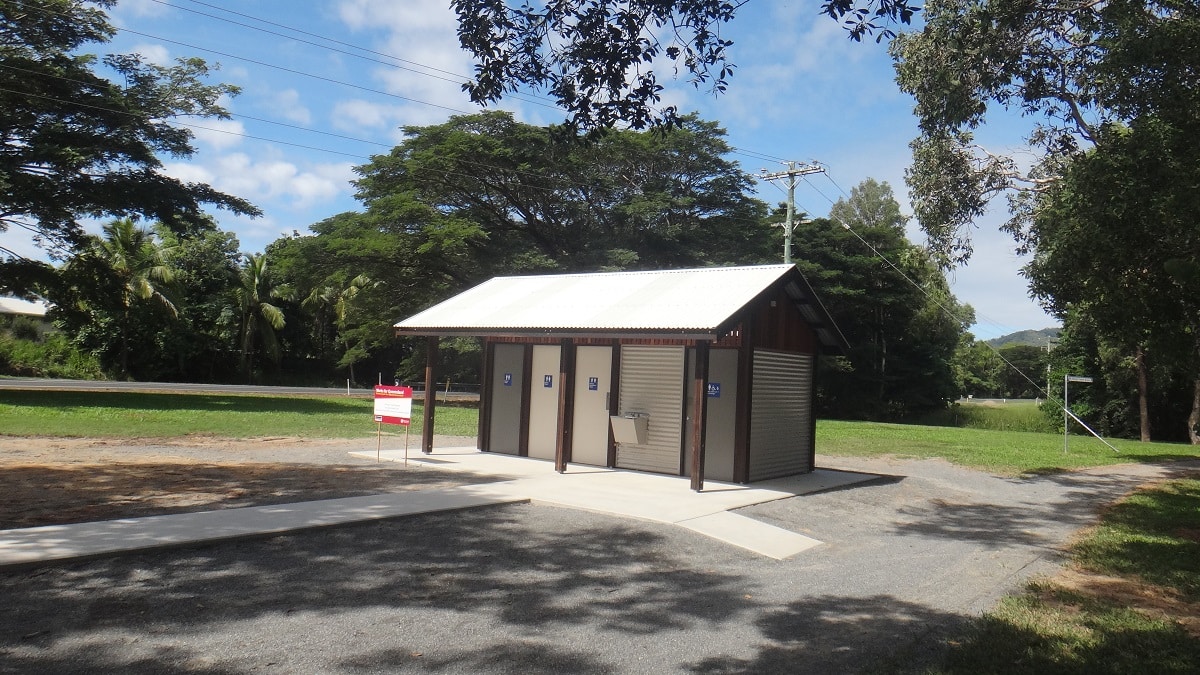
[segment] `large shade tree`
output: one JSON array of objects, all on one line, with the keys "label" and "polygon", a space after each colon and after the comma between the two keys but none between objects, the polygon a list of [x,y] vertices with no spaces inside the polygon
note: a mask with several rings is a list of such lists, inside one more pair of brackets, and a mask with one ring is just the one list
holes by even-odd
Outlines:
[{"label": "large shade tree", "polygon": [[[505,94],[527,88],[547,91],[568,113],[567,125],[573,129],[591,131],[624,123],[636,129],[679,123],[678,111],[672,106],[662,106],[661,70],[680,74],[696,86],[723,93],[736,68],[728,54],[734,43],[722,35],[722,25],[733,20],[743,3],[726,0],[564,0],[542,3],[517,3],[504,0],[452,0],[451,5],[458,15],[460,43],[477,61],[474,79],[463,87],[476,103],[496,102]],[[819,11],[844,24],[853,40],[874,34],[881,38],[890,36],[892,25],[910,20],[918,8],[908,0],[827,0]]]},{"label": "large shade tree", "polygon": [[[1028,3],[1017,0],[940,0],[927,6],[926,28],[892,43],[901,87],[915,96],[921,134],[913,143],[914,162],[908,174],[918,217],[945,265],[963,261],[971,256],[970,227],[996,195],[1009,195],[1012,217],[1005,226],[1023,250],[1036,254],[1027,271],[1045,305],[1064,318],[1072,310],[1086,313],[1095,333],[1109,347],[1123,349],[1138,373],[1142,438],[1150,438],[1148,359],[1165,359],[1169,369],[1195,369],[1196,348],[1183,352],[1169,345],[1196,332],[1194,279],[1198,227],[1194,219],[1200,125],[1200,4],[1191,0],[1109,0],[1105,2]],[[990,151],[974,141],[974,136],[997,108],[1026,116],[1034,128],[1028,140],[1035,160]],[[1200,377],[1196,377],[1189,434],[1200,442]]]},{"label": "large shade tree", "polygon": [[[176,123],[183,118],[227,117],[218,99],[238,93],[236,87],[203,83],[210,70],[201,59],[182,59],[172,66],[151,65],[135,54],[98,57],[85,52],[89,46],[106,43],[116,31],[104,13],[116,0],[0,0],[0,232],[15,227],[29,230],[37,242],[54,254],[63,257],[84,241],[83,219],[109,217],[136,218],[160,222],[179,232],[202,218],[205,204],[244,214],[259,213],[247,201],[218,191],[205,184],[178,180],[163,173],[161,157],[188,157],[194,153],[192,131]],[[10,274],[29,272],[28,265],[15,265],[5,271]],[[20,258],[10,250],[0,248],[0,257]]]},{"label": "large shade tree", "polygon": [[[1200,209],[1200,139],[1158,118],[1140,118],[1130,127],[1109,126],[1099,130],[1103,141],[1093,150],[1071,164],[1061,179],[1043,197],[1028,236],[1038,244],[1032,261],[1024,268],[1033,290],[1050,311],[1065,319],[1074,311],[1088,313],[1090,329],[1101,343],[1128,356],[1119,362],[1135,374],[1141,439],[1151,440],[1150,400],[1180,376],[1192,381],[1190,415],[1185,424],[1192,443],[1200,442],[1200,272],[1200,225],[1195,218]],[[1190,188],[1181,190],[1164,190],[1161,183],[1183,179]],[[1172,376],[1152,378],[1149,371],[1165,366]],[[1177,418],[1169,424],[1182,426],[1186,421]]]},{"label": "large shade tree", "polygon": [[749,195],[752,179],[725,155],[730,152],[723,128],[690,115],[681,119],[681,127],[663,133],[607,132],[587,145],[558,139],[550,129],[517,122],[506,112],[455,117],[443,125],[405,128],[409,138],[393,151],[360,168],[359,193],[372,217],[403,221],[417,216],[422,222],[412,231],[422,236],[420,252],[440,266],[442,274],[462,284],[501,272],[660,268],[757,261],[770,254],[772,234],[762,221],[767,206]]}]

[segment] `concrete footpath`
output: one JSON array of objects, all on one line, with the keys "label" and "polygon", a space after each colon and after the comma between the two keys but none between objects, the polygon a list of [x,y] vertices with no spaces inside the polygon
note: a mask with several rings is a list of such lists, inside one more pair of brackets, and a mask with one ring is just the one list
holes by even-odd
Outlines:
[{"label": "concrete footpath", "polygon": [[[383,451],[379,458],[494,477],[494,482],[446,488],[326,500],[0,531],[0,568],[103,556],[126,552],[250,537],[428,513],[528,501],[676,525],[777,560],[790,557],[820,544],[818,540],[729,512],[733,509],[874,480],[875,474],[817,469],[814,473],[747,486],[706,481],[703,493],[691,491],[688,479],[572,464],[564,475],[555,473],[551,462],[479,452],[471,448],[437,449],[433,455],[412,454],[405,460],[403,451]],[[374,460],[376,453],[349,453]]]}]

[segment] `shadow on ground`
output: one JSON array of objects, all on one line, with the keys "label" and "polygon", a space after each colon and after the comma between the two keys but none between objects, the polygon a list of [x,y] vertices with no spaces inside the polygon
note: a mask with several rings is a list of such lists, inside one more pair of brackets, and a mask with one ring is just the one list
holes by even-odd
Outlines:
[{"label": "shadow on ground", "polygon": [[887,668],[887,661],[898,656],[903,659],[903,668],[918,671],[943,657],[943,637],[960,631],[968,624],[965,618],[940,612],[887,595],[862,598],[822,596],[793,602],[784,610],[767,614],[755,621],[769,643],[760,646],[753,658],[707,658],[689,667],[690,672],[712,675],[758,674],[839,673],[858,672],[865,668]]},{"label": "shadow on ground", "polygon": [[[994,479],[1001,482],[1000,497],[987,502],[970,493],[965,500],[950,495],[945,499],[934,499],[904,506],[899,509],[901,516],[894,529],[898,534],[917,534],[961,541],[970,540],[994,549],[1017,545],[1043,547],[1048,539],[1047,528],[1076,530],[1094,523],[1101,508],[1121,498],[1149,479],[1138,474],[1080,472],[1042,474],[1015,479]],[[1172,479],[1196,473],[1197,464],[1190,462],[1161,466],[1159,478]],[[1004,491],[1004,485],[1020,489]],[[1040,485],[1053,489],[1039,490]]]},{"label": "shadow on ground", "polygon": [[[736,573],[692,569],[666,546],[660,533],[615,519],[555,509],[516,505],[337,528],[187,550],[129,556],[0,575],[0,594],[7,609],[0,618],[0,672],[159,672],[178,669],[207,673],[244,672],[263,664],[242,661],[240,655],[180,647],[180,636],[199,636],[245,622],[270,625],[298,612],[314,617],[313,630],[334,630],[326,624],[347,613],[381,612],[413,633],[446,629],[417,623],[415,616],[468,617],[478,622],[491,647],[486,655],[468,646],[426,657],[388,643],[344,661],[344,667],[372,670],[419,658],[421,666],[456,672],[475,671],[483,659],[506,661],[511,672],[607,672],[602,664],[586,654],[524,645],[506,635],[584,625],[632,636],[737,620],[756,606],[741,590],[745,580]],[[559,519],[585,519],[587,530],[536,527],[525,510]],[[455,646],[455,635],[441,638]]]}]

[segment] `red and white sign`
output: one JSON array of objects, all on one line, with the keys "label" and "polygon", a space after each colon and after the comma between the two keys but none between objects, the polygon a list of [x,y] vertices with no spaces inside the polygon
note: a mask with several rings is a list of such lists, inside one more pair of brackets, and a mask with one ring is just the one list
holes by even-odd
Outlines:
[{"label": "red and white sign", "polygon": [[409,387],[402,387],[379,385],[374,388],[374,416],[376,422],[401,425],[409,425],[411,420],[413,390]]}]

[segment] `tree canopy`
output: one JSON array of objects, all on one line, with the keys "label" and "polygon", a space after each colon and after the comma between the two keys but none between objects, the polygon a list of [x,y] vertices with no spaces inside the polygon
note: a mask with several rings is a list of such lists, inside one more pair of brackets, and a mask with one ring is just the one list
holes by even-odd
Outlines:
[{"label": "tree canopy", "polygon": [[[210,70],[201,59],[180,59],[173,67],[147,63],[136,55],[109,55],[102,58],[80,52],[89,45],[106,43],[115,32],[104,12],[115,0],[0,0],[0,232],[14,226],[30,230],[39,244],[60,258],[84,241],[81,218],[128,217],[160,222],[178,232],[203,219],[203,205],[213,205],[242,214],[258,215],[258,210],[243,199],[219,192],[206,184],[184,182],[161,173],[161,156],[188,157],[194,153],[191,131],[174,123],[182,117],[228,117],[218,103],[220,96],[237,94],[236,86],[203,84]],[[0,249],[10,259],[14,252]]]},{"label": "tree canopy", "polygon": [[940,408],[959,393],[952,364],[959,341],[973,318],[971,307],[960,305],[950,292],[945,277],[923,250],[907,241],[904,229],[906,221],[889,185],[870,179],[852,188],[850,196],[835,203],[828,219],[802,220],[795,231],[801,244],[793,254],[798,268],[812,281],[850,344],[847,357],[830,361],[818,384],[819,404],[824,414],[839,417],[874,419],[901,419]]},{"label": "tree canopy", "polygon": [[[964,263],[971,255],[970,225],[985,213],[990,200],[1001,194],[1010,195],[1013,217],[1005,227],[1028,247],[1025,235],[1039,205],[1037,197],[1058,180],[1067,163],[1106,138],[1104,128],[1149,114],[1196,130],[1200,85],[1200,5],[1192,0],[1129,0],[1053,2],[1017,0],[937,0],[926,5],[923,30],[899,36],[891,45],[901,89],[914,96],[921,134],[913,141],[913,163],[907,173],[917,216],[944,264]],[[996,108],[1024,115],[1034,127],[1027,140],[1036,154],[1032,164],[1024,157],[990,151],[975,141],[975,134]],[[1182,189],[1182,183],[1171,181],[1156,187],[1160,190]]]},{"label": "tree canopy", "polygon": [[[567,125],[576,130],[594,131],[624,123],[635,129],[678,123],[678,112],[673,106],[659,107],[663,87],[656,72],[664,61],[698,87],[705,86],[715,92],[723,92],[736,69],[726,52],[734,44],[720,33],[722,25],[733,20],[743,3],[726,0],[559,0],[555,2],[513,4],[503,0],[452,0],[451,5],[458,15],[460,44],[476,58],[475,79],[463,86],[474,102],[487,104],[524,87],[546,90],[568,113]],[[907,0],[830,0],[821,6],[821,12],[843,23],[852,39],[859,40],[868,35],[891,36],[891,26],[898,22],[909,23],[917,8]]]}]

